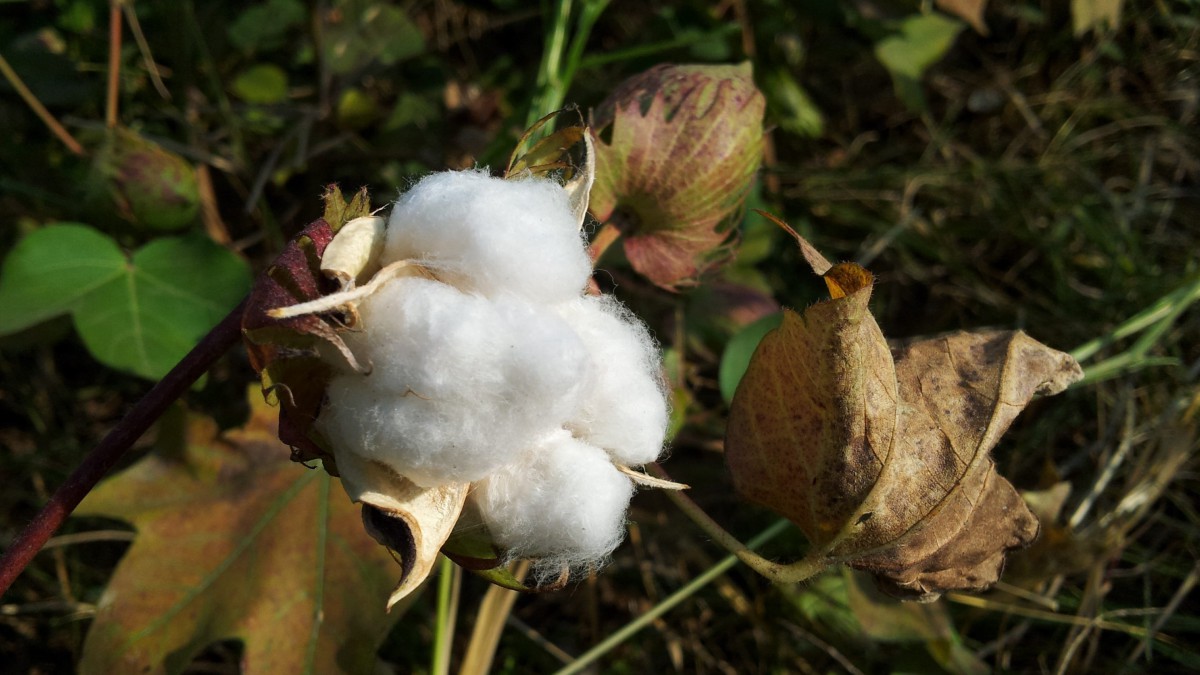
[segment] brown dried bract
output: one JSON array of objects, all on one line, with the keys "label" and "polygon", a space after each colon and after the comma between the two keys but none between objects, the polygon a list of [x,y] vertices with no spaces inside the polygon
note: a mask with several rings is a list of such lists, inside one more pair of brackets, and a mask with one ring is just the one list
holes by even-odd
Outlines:
[{"label": "brown dried bract", "polygon": [[726,441],[728,463],[737,489],[747,498],[785,515],[803,530],[814,546],[813,555],[872,572],[885,590],[900,597],[930,601],[948,590],[982,590],[998,580],[1007,551],[1028,546],[1038,535],[1039,524],[1010,483],[998,474],[989,453],[1016,416],[1034,396],[1058,393],[1083,374],[1071,356],[1051,349],[1016,331],[961,332],[890,347],[867,307],[872,287],[872,275],[854,263],[831,265],[804,240],[797,237],[811,267],[823,276],[832,297],[799,314],[786,312],[781,326],[763,339],[733,401]]}]

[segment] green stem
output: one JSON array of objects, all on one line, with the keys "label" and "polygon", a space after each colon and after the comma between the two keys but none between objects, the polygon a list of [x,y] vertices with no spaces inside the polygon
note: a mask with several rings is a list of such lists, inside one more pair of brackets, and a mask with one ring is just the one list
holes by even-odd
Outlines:
[{"label": "green stem", "polygon": [[[602,657],[614,648],[687,599],[737,564],[738,558],[732,555],[726,557],[682,588],[602,641],[559,671],[557,675],[568,675],[579,672]],[[785,531],[790,526],[787,521],[781,519],[747,542],[749,547],[758,547]]]},{"label": "green stem", "polygon": [[448,675],[450,666],[450,655],[457,610],[457,598],[461,580],[458,567],[442,555],[439,570],[436,622],[434,635],[432,661],[430,671],[432,675]]},{"label": "green stem", "polygon": [[[727,550],[756,572],[777,584],[797,583],[809,579],[827,568],[831,562],[821,556],[809,555],[796,562],[785,564],[774,563],[753,552],[752,546],[742,542],[723,528],[680,490],[665,490],[665,494],[687,516],[719,545]],[[674,480],[656,462],[646,465],[648,473],[664,480]]]},{"label": "green stem", "polygon": [[537,83],[539,90],[527,118],[526,127],[530,127],[545,115],[561,108],[574,77],[579,68],[590,32],[610,0],[584,0],[574,33],[568,42],[568,25],[572,11],[573,0],[559,0],[552,25],[545,41],[543,55],[539,68]]}]

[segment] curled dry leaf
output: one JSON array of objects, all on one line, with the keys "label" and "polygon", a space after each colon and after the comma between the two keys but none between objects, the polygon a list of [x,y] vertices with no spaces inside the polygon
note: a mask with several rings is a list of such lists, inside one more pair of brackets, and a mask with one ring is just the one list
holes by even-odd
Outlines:
[{"label": "curled dry leaf", "polygon": [[1058,393],[1083,374],[1071,356],[1051,349],[1018,332],[961,332],[890,346],[867,308],[874,280],[866,270],[850,262],[833,266],[797,236],[809,265],[826,280],[831,297],[800,314],[786,311],[781,326],[763,339],[733,400],[726,441],[728,464],[740,494],[789,518],[802,529],[814,547],[810,554],[874,573],[882,589],[900,597],[931,601],[947,590],[981,590],[998,580],[1007,551],[1028,546],[1038,535],[1039,523],[1009,482],[998,474],[989,453],[1016,416],[1034,396]]}]

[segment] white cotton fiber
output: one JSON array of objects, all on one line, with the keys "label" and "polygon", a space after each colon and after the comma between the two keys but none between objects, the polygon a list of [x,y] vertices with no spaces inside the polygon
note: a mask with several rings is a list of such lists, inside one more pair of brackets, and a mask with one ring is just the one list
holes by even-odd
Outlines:
[{"label": "white cotton fiber", "polygon": [[555,182],[541,179],[509,180],[490,177],[485,171],[440,172],[424,178],[398,200],[390,216],[382,262],[386,264],[400,260],[415,259],[432,268],[440,277],[461,288],[485,294],[511,293],[542,302],[558,302],[581,294],[592,269],[578,224],[568,204],[566,192]]},{"label": "white cotton fiber", "polygon": [[576,568],[602,563],[624,537],[625,514],[634,489],[631,480],[616,470],[603,450],[574,438],[564,429],[543,439],[525,454],[520,462],[507,466],[479,483],[472,497],[497,544],[505,548],[511,558],[536,558],[535,573],[542,577],[555,576],[564,565]]},{"label": "white cotton fiber", "polygon": [[390,282],[359,305],[362,332],[347,334],[347,343],[360,360],[372,363],[370,375],[346,374],[329,386],[329,401],[319,420],[325,435],[391,467],[422,486],[474,481],[510,461],[538,438],[561,426],[579,405],[582,392],[593,377],[588,351],[572,329],[551,308],[537,306],[519,298],[504,295],[491,301],[432,280],[407,277]]},{"label": "white cotton fiber", "polygon": [[[592,268],[563,187],[546,180],[505,181],[478,171],[437,173],[419,182],[397,202],[390,219],[380,265],[413,260],[436,276],[379,276],[353,291],[360,322],[341,336],[359,364],[371,366],[367,375],[353,369],[330,347],[321,354],[342,369],[330,382],[316,426],[338,456],[345,453],[384,464],[423,488],[469,482],[475,484],[470,500],[509,558],[536,558],[535,575],[555,577],[564,565],[577,568],[600,564],[621,541],[633,483],[615,465],[637,466],[657,459],[664,443],[668,410],[659,352],[645,325],[616,299],[582,295]],[[386,269],[405,275],[414,268],[399,266]]]},{"label": "white cotton fiber", "polygon": [[586,345],[597,368],[596,382],[566,426],[582,439],[607,451],[614,461],[632,467],[656,460],[662,450],[668,422],[668,408],[658,349],[644,324],[617,300],[609,296],[587,296],[560,306],[560,312]]}]

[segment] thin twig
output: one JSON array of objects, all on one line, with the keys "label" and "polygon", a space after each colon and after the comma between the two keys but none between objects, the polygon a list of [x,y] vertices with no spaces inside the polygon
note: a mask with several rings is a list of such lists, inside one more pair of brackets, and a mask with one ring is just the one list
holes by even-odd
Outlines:
[{"label": "thin twig", "polygon": [[[715,541],[719,545],[731,553],[756,572],[775,583],[783,584],[796,583],[806,580],[825,570],[831,563],[822,556],[809,555],[798,561],[786,565],[772,562],[754,552],[749,546],[724,529],[683,492],[677,491],[663,491],[665,495],[690,519]],[[646,464],[647,472],[665,480],[673,480],[657,463]]]},{"label": "thin twig", "polygon": [[120,0],[110,0],[110,17],[108,75],[105,122],[107,128],[111,129],[117,126],[120,70],[121,35],[123,22],[121,17]]},{"label": "thin twig", "polygon": [[22,99],[48,128],[70,151],[77,155],[82,156],[87,154],[82,146],[57,120],[42,104],[16,73],[4,57],[0,54],[0,71]]},{"label": "thin twig", "polygon": [[157,383],[84,459],[33,520],[0,557],[0,595],[6,592],[16,578],[80,502],[108,472],[126,451],[165,411],[179,397],[222,355],[240,339],[241,319],[245,304],[244,300],[218,324],[161,380]]},{"label": "thin twig", "polygon": [[141,53],[145,67],[157,92],[166,100],[171,100],[171,96],[162,79],[160,71],[154,58],[149,44],[145,37],[132,2],[121,2],[125,17],[129,24],[130,30]]}]

